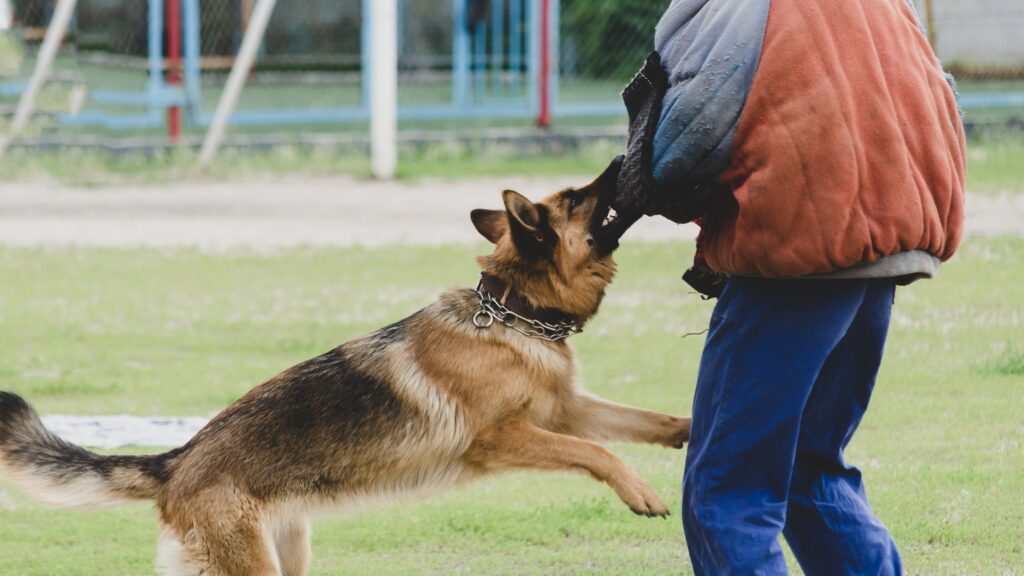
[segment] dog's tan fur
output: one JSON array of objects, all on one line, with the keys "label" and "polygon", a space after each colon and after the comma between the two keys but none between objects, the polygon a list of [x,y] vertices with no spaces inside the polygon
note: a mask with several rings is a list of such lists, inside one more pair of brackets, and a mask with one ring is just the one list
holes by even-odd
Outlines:
[{"label": "dog's tan fur", "polygon": [[[29,407],[13,394],[0,394],[0,466],[14,481],[37,488],[57,504],[86,506],[139,498],[156,500],[162,526],[157,560],[167,574],[298,576],[307,573],[310,557],[308,515],[312,510],[413,493],[427,494],[497,472],[513,469],[583,471],[608,484],[633,512],[650,516],[667,515],[665,504],[637,474],[596,441],[631,441],[680,448],[689,436],[690,420],[618,405],[585,393],[576,383],[576,369],[570,344],[530,338],[498,324],[478,330],[471,320],[480,304],[473,290],[456,289],[443,294],[438,301],[401,322],[291,368],[253,390],[218,415],[184,447],[160,456],[104,457],[71,446],[47,433]],[[506,281],[537,308],[558,309],[584,322],[595,314],[616,268],[610,254],[595,237],[594,218],[609,178],[607,174],[586,188],[555,193],[536,205],[514,192],[504,192],[505,211],[475,211],[472,218],[479,231],[496,244],[493,253],[478,260],[485,271]]]}]

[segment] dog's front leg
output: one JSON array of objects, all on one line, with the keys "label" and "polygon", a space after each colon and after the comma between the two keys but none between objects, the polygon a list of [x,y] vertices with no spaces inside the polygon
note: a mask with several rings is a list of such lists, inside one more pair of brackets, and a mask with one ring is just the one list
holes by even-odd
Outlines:
[{"label": "dog's front leg", "polygon": [[470,464],[492,471],[516,468],[555,470],[585,470],[596,479],[607,483],[630,509],[639,515],[664,517],[670,513],[656,493],[631,469],[609,451],[595,443],[541,429],[524,420],[516,420],[488,430],[478,435],[464,457]]},{"label": "dog's front leg", "polygon": [[556,431],[582,438],[599,441],[622,441],[657,444],[680,449],[689,439],[691,419],[676,417],[661,413],[617,404],[586,393],[579,393],[568,399],[553,426]]}]

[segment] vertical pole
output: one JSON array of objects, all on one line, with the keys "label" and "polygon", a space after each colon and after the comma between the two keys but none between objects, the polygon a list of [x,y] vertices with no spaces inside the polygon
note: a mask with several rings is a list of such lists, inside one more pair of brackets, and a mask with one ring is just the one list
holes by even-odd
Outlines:
[{"label": "vertical pole", "polygon": [[370,17],[372,34],[371,47],[371,67],[373,71],[372,79],[370,108],[371,126],[371,166],[373,177],[380,179],[393,179],[397,168],[397,11],[396,0],[372,0]]},{"label": "vertical pole", "polygon": [[57,52],[68,27],[78,0],[60,0],[47,28],[43,42],[37,57],[34,70],[26,89],[22,94],[15,112],[8,135],[0,139],[0,157],[4,154],[10,142],[19,135],[26,127],[35,108],[38,95],[43,85],[49,76]]},{"label": "vertical pole", "polygon": [[476,93],[474,98],[479,102],[487,98],[487,71],[488,63],[486,51],[487,29],[485,20],[481,20],[475,24],[474,47],[475,89]]},{"label": "vertical pole", "polygon": [[540,49],[540,0],[526,0],[525,34],[526,38],[526,78],[527,84],[525,91],[531,112],[536,118],[539,113],[539,81]]},{"label": "vertical pole", "polygon": [[234,62],[224,90],[219,101],[212,121],[203,143],[199,161],[199,166],[207,166],[213,158],[222,142],[225,130],[247,77],[251,69],[263,38],[271,14],[277,0],[258,0],[249,25],[246,30],[237,56]]},{"label": "vertical pole", "polygon": [[548,29],[549,49],[549,91],[549,108],[552,119],[557,113],[560,100],[560,74],[561,70],[560,43],[561,24],[560,20],[561,14],[561,0],[549,0],[550,4],[549,8],[550,12]]},{"label": "vertical pole", "polygon": [[491,0],[492,31],[491,44],[491,58],[492,90],[494,95],[503,95],[503,88],[504,48],[504,4],[503,0]]},{"label": "vertical pole", "polygon": [[149,75],[147,83],[147,88],[151,95],[163,89],[163,50],[164,0],[148,0],[148,22],[147,39]]},{"label": "vertical pole", "polygon": [[[165,0],[167,27],[166,33],[167,43],[167,59],[166,78],[169,85],[175,86],[181,84],[181,42],[182,36],[181,13],[181,0]],[[168,135],[170,142],[176,144],[180,141],[181,121],[181,110],[179,106],[173,104],[168,110]]]},{"label": "vertical pole", "polygon": [[518,92],[521,74],[522,54],[522,6],[523,0],[510,0],[509,9],[509,50],[510,90],[514,96],[519,96]]},{"label": "vertical pole", "polygon": [[184,43],[184,79],[186,99],[190,121],[194,123],[199,112],[201,83],[201,74],[200,11],[199,0],[184,0],[183,9]]},{"label": "vertical pole", "polygon": [[10,0],[0,0],[0,31],[6,31],[10,29],[13,23],[13,12]]},{"label": "vertical pole", "polygon": [[467,13],[467,0],[453,0],[452,6],[453,16],[453,52],[452,56],[453,78],[453,104],[460,109],[467,104],[469,91],[469,56],[470,52]]},{"label": "vertical pole", "polygon": [[539,108],[536,123],[539,128],[549,128],[551,120],[550,77],[551,61],[550,0],[540,0],[540,28],[538,32],[540,40],[538,95]]}]

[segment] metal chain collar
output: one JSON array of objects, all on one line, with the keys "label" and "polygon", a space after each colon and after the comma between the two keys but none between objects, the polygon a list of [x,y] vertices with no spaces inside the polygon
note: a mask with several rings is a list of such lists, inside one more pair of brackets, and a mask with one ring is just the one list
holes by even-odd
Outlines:
[{"label": "metal chain collar", "polygon": [[567,321],[552,324],[524,317],[508,309],[483,288],[483,273],[481,278],[476,289],[477,294],[480,300],[480,309],[473,317],[473,324],[479,329],[488,329],[497,321],[507,327],[527,336],[553,342],[559,341],[584,330],[575,322]]}]

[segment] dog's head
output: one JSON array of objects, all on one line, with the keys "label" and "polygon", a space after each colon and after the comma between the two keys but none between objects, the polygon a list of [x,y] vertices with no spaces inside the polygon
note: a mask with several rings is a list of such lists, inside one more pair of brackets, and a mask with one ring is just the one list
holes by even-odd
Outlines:
[{"label": "dog's head", "polygon": [[472,222],[481,235],[496,245],[492,254],[478,259],[484,270],[506,281],[528,299],[534,307],[560,310],[584,322],[595,313],[615,272],[615,265],[612,255],[622,235],[640,216],[616,215],[610,205],[616,189],[616,181],[621,165],[621,157],[616,159],[596,180],[584,187],[562,190],[535,204],[517,192],[506,190],[502,196],[506,210],[474,210],[471,214]]}]

